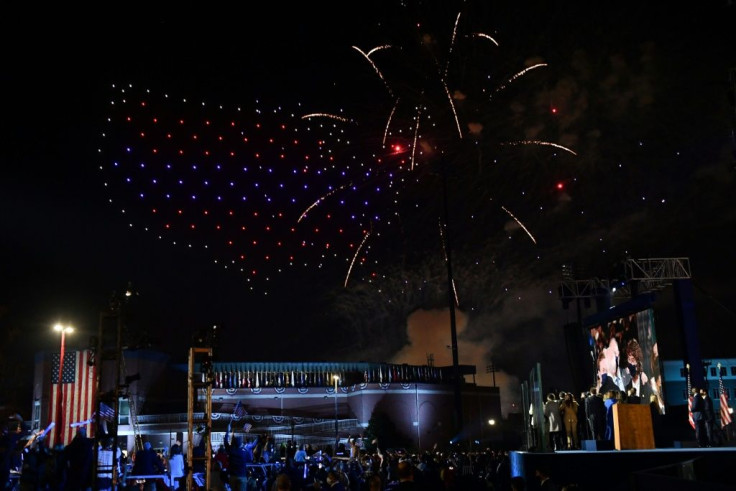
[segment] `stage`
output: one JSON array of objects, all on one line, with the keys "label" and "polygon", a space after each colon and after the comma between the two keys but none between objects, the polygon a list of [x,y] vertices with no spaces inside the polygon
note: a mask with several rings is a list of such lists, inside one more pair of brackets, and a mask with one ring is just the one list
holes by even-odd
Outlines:
[{"label": "stage", "polygon": [[662,490],[673,491],[706,489],[716,491],[736,489],[736,445],[710,448],[668,448],[641,450],[586,450],[539,453],[535,452],[510,452],[511,476],[524,476],[529,491],[539,489],[539,481],[535,476],[535,469],[541,466],[546,468],[552,480],[561,486],[576,483],[579,490],[604,491],[643,490]]}]

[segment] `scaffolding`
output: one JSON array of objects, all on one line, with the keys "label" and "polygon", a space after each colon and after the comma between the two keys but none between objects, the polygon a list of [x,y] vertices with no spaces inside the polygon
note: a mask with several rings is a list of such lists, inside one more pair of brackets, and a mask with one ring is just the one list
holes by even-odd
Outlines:
[{"label": "scaffolding", "polygon": [[[193,485],[194,474],[203,469],[203,476],[205,483],[205,489],[211,489],[211,455],[212,405],[213,367],[212,362],[213,352],[211,347],[193,347],[189,349],[188,370],[188,410],[187,414],[188,430],[188,444],[187,460],[188,468],[194,471],[187,474],[187,491],[195,489]],[[201,439],[198,446],[204,443],[204,453],[199,452],[195,455],[194,437],[195,431],[199,434]]]},{"label": "scaffolding", "polygon": [[121,371],[119,380],[125,380],[125,384],[124,387],[128,389],[127,394],[129,405],[129,413],[130,423],[132,427],[134,436],[134,451],[143,450],[143,440],[138,421],[137,394],[131,394],[129,387],[129,380],[130,378],[127,374],[127,369],[125,365],[125,358],[123,354],[121,358]]},{"label": "scaffolding", "polygon": [[[120,484],[119,465],[117,456],[118,442],[118,430],[119,402],[121,391],[121,374],[124,369],[124,360],[122,346],[122,334],[124,326],[122,304],[114,294],[108,308],[100,313],[97,337],[92,339],[91,343],[94,347],[95,381],[95,437],[98,441],[104,433],[113,440],[113,455],[112,466],[109,470],[112,475],[112,490],[117,489]],[[105,432],[105,421],[101,414],[101,406],[106,401],[110,403],[113,410],[110,432]],[[115,366],[113,382],[103,380],[103,365],[105,361],[113,361]],[[95,444],[93,467],[93,474],[96,478],[99,471],[108,469],[98,469],[98,461],[99,445]],[[112,389],[104,392],[100,389],[112,385]]]}]

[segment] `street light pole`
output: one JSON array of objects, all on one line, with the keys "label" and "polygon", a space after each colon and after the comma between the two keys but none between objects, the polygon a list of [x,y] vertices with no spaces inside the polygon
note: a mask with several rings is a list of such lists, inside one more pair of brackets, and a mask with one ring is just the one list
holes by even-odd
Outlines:
[{"label": "street light pole", "polygon": [[336,456],[338,448],[339,441],[338,424],[337,397],[338,385],[339,377],[338,375],[333,375],[334,387],[334,405],[335,427],[335,446],[334,450],[333,457]]},{"label": "street light pole", "polygon": [[61,333],[60,352],[57,391],[57,402],[56,409],[57,413],[56,418],[56,433],[55,444],[61,444],[63,431],[62,425],[63,405],[63,368],[65,352],[65,336],[67,332],[71,333],[74,329],[70,326],[64,326],[61,324],[54,325],[54,330]]},{"label": "street light pole", "polygon": [[496,387],[496,380],[495,373],[498,371],[495,366],[493,360],[491,360],[491,364],[486,366],[486,373],[492,373],[493,381],[493,387]]}]

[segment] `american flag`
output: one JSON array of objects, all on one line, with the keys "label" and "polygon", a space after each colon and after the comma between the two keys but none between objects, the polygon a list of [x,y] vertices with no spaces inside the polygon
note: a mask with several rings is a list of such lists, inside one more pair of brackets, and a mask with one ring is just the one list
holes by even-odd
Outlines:
[{"label": "american flag", "polygon": [[696,426],[693,418],[692,409],[693,398],[691,389],[690,368],[689,364],[687,364],[686,367],[687,396],[688,398],[688,421],[691,426],[694,430]]},{"label": "american flag", "polygon": [[72,423],[83,421],[87,424],[81,426],[86,429],[88,437],[94,436],[94,426],[90,420],[94,410],[95,367],[89,364],[91,354],[89,350],[65,352],[62,370],[61,397],[62,408],[61,421],[56,421],[59,416],[59,376],[60,354],[52,354],[51,369],[52,380],[49,413],[49,419],[55,422],[58,431],[60,427],[61,439],[57,442],[57,431],[51,431],[48,445],[52,447],[59,443],[65,445],[69,443],[80,426],[71,427]]},{"label": "american flag", "polygon": [[243,430],[247,433],[249,433],[252,428],[252,425],[249,423],[245,423],[243,426]]},{"label": "american flag", "polygon": [[102,421],[106,421],[110,422],[114,421],[115,413],[114,409],[109,406],[103,402],[100,402],[100,418]]},{"label": "american flag", "polygon": [[242,406],[241,401],[238,401],[233,411],[233,413],[232,417],[236,419],[242,419],[247,413],[247,412],[244,406]]},{"label": "american flag", "polygon": [[718,364],[719,378],[719,386],[720,412],[721,426],[722,428],[732,422],[732,417],[730,412],[729,401],[728,393],[726,388],[724,387],[720,364]]}]

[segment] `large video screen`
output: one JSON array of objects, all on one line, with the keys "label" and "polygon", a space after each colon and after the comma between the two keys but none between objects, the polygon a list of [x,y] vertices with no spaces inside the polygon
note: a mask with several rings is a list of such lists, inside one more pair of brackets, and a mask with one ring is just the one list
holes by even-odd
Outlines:
[{"label": "large video screen", "polygon": [[605,397],[615,395],[615,391],[622,392],[625,402],[632,403],[649,404],[654,401],[659,407],[660,413],[665,414],[665,409],[661,368],[654,323],[653,310],[649,309],[629,314],[589,327],[589,340],[591,365],[591,387],[595,387],[598,393]]}]

